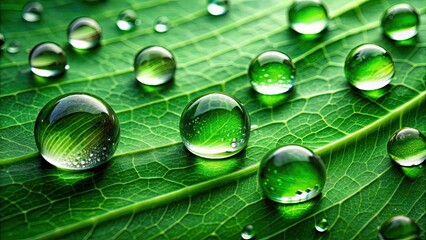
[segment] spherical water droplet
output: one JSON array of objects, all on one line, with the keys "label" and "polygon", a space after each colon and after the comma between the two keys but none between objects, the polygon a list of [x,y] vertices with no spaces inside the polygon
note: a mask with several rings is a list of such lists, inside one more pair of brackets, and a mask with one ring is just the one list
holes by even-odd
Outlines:
[{"label": "spherical water droplet", "polygon": [[238,145],[234,142],[232,142],[231,145],[232,148],[236,148],[237,146]]},{"label": "spherical water droplet", "polygon": [[55,43],[49,42],[44,42],[35,46],[31,51],[29,57],[29,62],[31,67],[31,71],[35,74],[42,77],[50,77],[57,76],[61,74],[65,71],[67,65],[67,61],[65,53],[61,47]]},{"label": "spherical water droplet", "polygon": [[320,0],[297,0],[290,6],[289,10],[288,15],[290,26],[293,30],[299,33],[304,34],[317,34],[327,28],[328,22],[328,17],[327,10],[323,4]]},{"label": "spherical water droplet", "polygon": [[410,239],[419,239],[420,235],[420,229],[418,225],[411,219],[405,216],[394,216],[387,220],[380,226],[378,236],[379,234],[379,239],[384,240]]},{"label": "spherical water droplet", "polygon": [[372,44],[363,44],[352,49],[346,58],[345,62],[344,71],[346,78],[350,84],[359,89],[364,90],[377,90],[389,84],[394,74],[394,63],[388,51],[379,46]]},{"label": "spherical water droplet", "polygon": [[159,33],[167,32],[169,29],[169,19],[166,17],[162,17],[164,16],[157,18],[154,23],[154,30]]},{"label": "spherical water droplet", "polygon": [[[260,185],[265,195],[272,200],[281,203],[292,203],[306,201],[311,199],[320,194],[325,184],[326,176],[325,166],[320,157],[315,154],[310,150],[301,146],[293,145],[288,145],[277,149],[267,154],[261,162],[260,164],[258,177]],[[282,180],[281,185],[276,181],[277,177]],[[267,169],[271,169],[279,173],[275,174]],[[269,183],[267,188],[265,183],[267,180]],[[313,189],[310,191],[305,191],[308,189]]]},{"label": "spherical water droplet", "polygon": [[172,80],[174,76],[176,69],[176,63],[173,54],[168,50],[162,47],[158,46],[151,46],[141,50],[136,56],[134,62],[134,68],[136,75],[136,79],[140,82],[147,85],[159,85],[164,84]]},{"label": "spherical water droplet", "polygon": [[96,47],[100,44],[101,35],[102,31],[100,25],[94,20],[90,18],[85,17],[81,17],[76,19],[72,21],[68,27],[68,40],[71,46],[77,49],[90,49]]},{"label": "spherical water droplet", "polygon": [[253,226],[254,225],[248,225],[246,226],[242,229],[241,236],[242,239],[247,240],[254,239],[256,232],[255,234],[255,230]]},{"label": "spherical water droplet", "polygon": [[224,15],[228,12],[230,7],[229,4],[229,0],[208,0],[208,2],[207,9],[210,14],[214,16],[219,16]]},{"label": "spherical water droplet", "polygon": [[393,161],[399,165],[408,167],[411,166],[417,166],[421,164],[425,161],[426,157],[426,137],[419,130],[412,128],[405,127],[407,128],[402,128],[395,132],[390,138],[387,144],[388,153]]},{"label": "spherical water droplet", "polygon": [[43,7],[41,3],[37,2],[28,2],[23,8],[22,13],[22,17],[25,21],[30,22],[36,22],[40,20],[42,15],[43,9]]},{"label": "spherical water droplet", "polygon": [[18,53],[20,50],[20,43],[16,41],[13,41],[9,43],[7,48],[7,52],[13,54]]},{"label": "spherical water droplet", "polygon": [[391,39],[399,41],[400,40],[406,40],[411,38],[415,36],[418,32],[418,28],[420,21],[419,15],[415,9],[409,4],[401,3],[403,4],[397,4],[387,9],[383,15],[381,23],[384,34]]},{"label": "spherical water droplet", "polygon": [[[218,159],[229,157],[234,155],[244,149],[248,141],[250,133],[249,129],[250,121],[248,113],[239,101],[233,97],[222,93],[211,93],[199,97],[190,102],[183,111],[180,121],[180,132],[183,142],[188,150],[197,155],[205,158]],[[245,136],[243,137],[240,131],[232,133],[231,138],[236,138],[240,139],[244,138],[244,143],[236,145],[234,149],[228,141],[221,141],[222,138],[229,139],[228,133],[237,128],[238,129],[245,129]],[[196,122],[193,120],[198,117],[200,121]]]},{"label": "spherical water droplet", "polygon": [[[292,61],[288,56],[283,53],[276,51],[269,51],[262,53],[252,60],[249,67],[248,71],[248,75],[253,89],[262,94],[272,95],[279,94],[289,91],[293,87],[295,75],[295,67]],[[269,74],[268,78],[265,78],[265,72]]]},{"label": "spherical water droplet", "polygon": [[[70,93],[55,98],[46,104],[42,109],[38,115],[35,125],[34,133],[37,146],[42,157],[50,163],[60,168],[80,170],[92,168],[105,162],[111,158],[115,151],[117,145],[113,145],[107,141],[108,136],[114,140],[114,142],[118,142],[120,129],[117,117],[112,108],[105,102],[99,98],[85,93]],[[85,162],[84,167],[82,162],[89,158],[89,152],[96,146],[101,146],[106,148],[106,157],[101,158],[104,161],[94,162]]]},{"label": "spherical water droplet", "polygon": [[0,33],[0,50],[2,50],[5,42],[5,38],[3,34]]},{"label": "spherical water droplet", "polygon": [[324,232],[328,230],[329,224],[327,220],[327,219],[324,218],[315,223],[315,229],[319,232]]},{"label": "spherical water droplet", "polygon": [[122,10],[124,11],[120,12],[116,23],[117,26],[120,30],[127,31],[135,29],[136,27],[140,22],[137,17],[137,15],[135,11],[131,10]]}]

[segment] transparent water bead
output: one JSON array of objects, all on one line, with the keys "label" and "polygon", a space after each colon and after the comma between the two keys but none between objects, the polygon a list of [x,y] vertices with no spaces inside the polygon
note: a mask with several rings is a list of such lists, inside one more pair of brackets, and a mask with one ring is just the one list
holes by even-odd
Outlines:
[{"label": "transparent water bead", "polygon": [[43,107],[38,116],[35,125],[34,133],[37,146],[42,157],[50,163],[60,168],[78,170],[89,169],[95,167],[104,163],[110,159],[116,150],[119,140],[120,127],[116,114],[108,104],[98,97],[84,93],[70,93],[55,98],[49,102]]},{"label": "transparent water bead", "polygon": [[12,41],[8,44],[7,48],[7,52],[13,54],[18,53],[20,50],[20,43],[16,41]]},{"label": "transparent water bead", "polygon": [[299,33],[304,34],[317,34],[327,28],[329,20],[327,10],[321,1],[317,0],[295,0],[289,9],[288,15],[290,26],[293,30]]},{"label": "transparent water bead", "polygon": [[418,27],[420,23],[419,13],[409,4],[401,3],[403,4],[397,4],[387,9],[383,15],[381,23],[384,34],[390,38],[397,41],[409,39],[417,35],[418,31]]},{"label": "transparent water bead", "polygon": [[361,90],[376,90],[382,88],[390,83],[394,73],[394,63],[389,52],[380,46],[373,44],[363,44],[352,49],[346,58],[344,67],[344,71],[346,78],[350,84]]},{"label": "transparent water bead", "polygon": [[43,7],[41,3],[37,2],[28,2],[23,8],[22,13],[22,17],[25,21],[30,22],[36,22],[40,20],[43,12]]},{"label": "transparent water bead", "polygon": [[325,184],[326,176],[325,166],[320,157],[315,154],[310,150],[304,147],[296,145],[287,145],[268,153],[263,159],[260,164],[258,176],[258,181],[265,195],[271,200],[282,203],[295,203],[309,200],[320,194]]},{"label": "transparent water bead", "polygon": [[328,230],[329,224],[327,220],[327,219],[324,218],[315,223],[315,229],[319,232],[324,232]]},{"label": "transparent water bead", "polygon": [[159,85],[164,84],[172,80],[174,76],[176,69],[176,63],[173,55],[170,51],[165,48],[158,46],[151,46],[143,49],[139,52],[137,54],[134,61],[134,70],[136,75],[136,79],[140,82],[147,85]]},{"label": "transparent water bead", "polygon": [[405,216],[394,216],[387,220],[380,226],[378,235],[380,240],[399,240],[403,239],[408,240],[420,239],[420,229],[418,225],[411,219]]},{"label": "transparent water bead", "polygon": [[102,31],[100,25],[94,20],[90,18],[85,17],[81,17],[76,19],[72,21],[68,27],[68,40],[71,46],[77,49],[83,49],[81,50],[90,49],[96,47],[100,44],[100,42]]},{"label": "transparent water bead", "polygon": [[254,225],[248,225],[246,226],[242,229],[241,236],[242,239],[247,240],[254,239],[255,235],[255,230],[253,226]]},{"label": "transparent water bead", "polygon": [[166,17],[162,16],[157,18],[154,23],[154,30],[159,33],[163,33],[168,31],[169,29],[169,19]]},{"label": "transparent water bead", "polygon": [[67,64],[67,59],[65,53],[61,47],[55,43],[51,42],[44,42],[35,46],[31,51],[29,57],[29,63],[31,67],[31,71],[35,74],[42,77],[52,77],[57,76],[65,72]]},{"label": "transparent water bead", "polygon": [[423,163],[426,159],[426,137],[419,130],[412,128],[406,127],[400,129],[393,133],[388,142],[387,145],[388,154],[394,162],[401,166],[409,167],[412,166],[417,166]]},{"label": "transparent water bead", "polygon": [[219,159],[233,156],[245,148],[248,142],[250,134],[250,121],[248,112],[238,100],[231,96],[221,93],[210,93],[199,97],[190,102],[183,111],[180,121],[180,135],[185,146],[188,150],[196,155],[206,158],[215,159]]},{"label": "transparent water bead", "polygon": [[116,23],[117,26],[120,30],[127,31],[135,29],[138,24],[139,26],[140,21],[138,20],[136,12],[132,10],[122,10],[124,11],[120,12]]},{"label": "transparent water bead", "polygon": [[3,34],[0,33],[0,50],[2,50],[4,46],[5,42],[5,38]]},{"label": "transparent water bead", "polygon": [[267,51],[262,53],[252,60],[249,67],[248,72],[249,79],[252,86],[254,90],[262,94],[271,95],[280,94],[289,91],[293,86],[296,72],[295,67],[292,61],[286,54],[276,51]]},{"label": "transparent water bead", "polygon": [[224,15],[228,12],[230,7],[229,2],[229,0],[208,0],[208,2],[207,9],[210,14],[214,16],[219,16]]}]

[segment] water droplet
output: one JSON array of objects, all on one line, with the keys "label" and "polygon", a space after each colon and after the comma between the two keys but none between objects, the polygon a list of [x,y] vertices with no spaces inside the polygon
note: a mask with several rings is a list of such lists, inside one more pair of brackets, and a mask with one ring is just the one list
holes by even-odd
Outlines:
[{"label": "water droplet", "polygon": [[231,145],[232,148],[236,148],[237,146],[238,145],[234,142],[232,142]]},{"label": "water droplet", "polygon": [[164,84],[172,80],[174,76],[176,69],[176,63],[173,55],[170,51],[165,48],[158,46],[153,46],[142,49],[136,56],[134,62],[134,68],[136,75],[136,79],[140,82],[147,85],[159,85]]},{"label": "water droplet", "polygon": [[23,8],[22,13],[22,17],[25,21],[30,22],[36,22],[40,20],[43,12],[43,7],[41,3],[37,2],[28,2]]},{"label": "water droplet", "polygon": [[31,71],[35,74],[42,77],[50,77],[57,76],[61,74],[65,71],[67,65],[67,61],[65,53],[61,47],[55,43],[49,42],[44,42],[37,45],[31,50],[29,58],[29,63],[31,67]]},{"label": "water droplet", "polygon": [[208,0],[208,4],[207,9],[210,14],[214,16],[219,16],[224,15],[228,12],[230,7],[229,5],[229,1],[227,0]]},{"label": "water droplet", "polygon": [[419,130],[412,128],[406,127],[400,129],[393,133],[388,142],[387,145],[388,154],[394,162],[401,166],[409,167],[412,166],[417,166],[421,164],[425,161],[426,157],[426,137]]},{"label": "water droplet", "polygon": [[2,50],[4,46],[5,40],[5,39],[4,35],[0,33],[0,50]]},{"label": "water droplet", "polygon": [[384,34],[391,39],[399,41],[400,40],[406,40],[411,38],[418,34],[418,28],[420,21],[418,12],[412,6],[408,4],[403,3],[394,5],[389,8],[384,12],[381,23]]},{"label": "water droplet", "polygon": [[18,53],[20,50],[20,46],[19,42],[15,41],[13,41],[9,43],[7,48],[7,52],[13,54]]},{"label": "water droplet", "polygon": [[385,240],[408,239],[419,239],[420,235],[420,229],[418,225],[411,219],[405,216],[394,216],[387,220],[380,226],[378,236],[379,234],[379,239]]},{"label": "water droplet", "polygon": [[140,21],[138,20],[136,12],[132,10],[122,10],[124,11],[120,12],[116,23],[117,27],[121,30],[126,31],[132,30],[136,28],[136,26],[140,24]]},{"label": "water droplet", "polygon": [[361,90],[377,90],[389,84],[394,74],[394,63],[388,51],[381,47],[373,44],[363,44],[352,49],[346,58],[345,62],[344,71],[346,78],[350,84]]},{"label": "water droplet", "polygon": [[327,28],[328,22],[328,17],[327,10],[324,5],[320,0],[297,0],[290,6],[289,10],[288,15],[290,26],[293,30],[299,33],[304,34],[317,34]]},{"label": "water droplet", "polygon": [[[92,168],[101,164],[111,158],[115,151],[117,145],[113,146],[105,139],[109,137],[117,141],[119,140],[120,127],[115,113],[111,107],[101,99],[92,95],[81,93],[70,93],[55,98],[46,104],[39,113],[35,124],[34,135],[38,150],[44,159],[50,163],[60,168],[80,170]],[[83,161],[88,158],[88,154],[94,146],[101,146],[107,148],[106,157],[102,157],[103,161],[86,163],[82,167]],[[106,120],[106,124],[99,124],[102,120]]]},{"label": "water droplet", "polygon": [[[249,130],[250,122],[249,116],[247,111],[238,100],[231,96],[220,93],[211,93],[199,97],[188,103],[182,114],[180,121],[180,133],[184,144],[189,151],[199,156],[207,158],[216,159],[224,158],[232,156],[244,149],[247,143],[250,134]],[[236,144],[235,148],[227,141],[221,141],[222,138],[229,139],[225,133],[230,132],[236,128],[245,129],[245,140],[244,144]],[[201,120],[189,127],[188,123],[197,117]],[[234,133],[237,138],[243,138],[242,133]]]},{"label": "water droplet", "polygon": [[[262,94],[272,95],[279,94],[289,91],[293,87],[295,75],[295,67],[292,61],[288,56],[283,53],[276,51],[268,51],[262,53],[252,60],[249,67],[248,72],[251,84],[254,90]],[[264,72],[268,72],[270,81],[266,78],[264,78]],[[279,78],[278,75],[283,75]],[[285,79],[285,81],[281,80]]]},{"label": "water droplet", "polygon": [[163,33],[168,31],[169,29],[169,19],[167,17],[161,16],[156,19],[154,23],[154,30],[159,33]]},{"label": "water droplet", "polygon": [[100,25],[94,20],[90,18],[85,17],[81,17],[76,19],[72,21],[68,27],[68,40],[71,46],[77,49],[90,49],[96,47],[100,44],[101,35],[102,31]]},{"label": "water droplet", "polygon": [[[272,200],[281,203],[295,203],[309,200],[320,194],[325,183],[326,177],[325,167],[320,157],[315,154],[310,150],[301,146],[293,145],[286,145],[267,154],[263,159],[260,164],[258,177],[260,185],[265,195]],[[267,179],[271,179],[269,186],[275,187],[273,191],[269,190],[272,188],[267,187],[263,184]],[[308,192],[295,189],[307,189],[310,188],[314,190]],[[278,174],[273,174],[267,169],[277,170]],[[282,179],[282,184],[279,184],[274,180],[278,178]]]},{"label": "water droplet", "polygon": [[327,220],[327,219],[324,218],[315,223],[315,229],[319,232],[324,232],[328,230],[329,224]]},{"label": "water droplet", "polygon": [[248,225],[246,226],[242,229],[241,236],[242,239],[247,240],[254,239],[255,235],[255,230],[253,226],[254,225]]}]

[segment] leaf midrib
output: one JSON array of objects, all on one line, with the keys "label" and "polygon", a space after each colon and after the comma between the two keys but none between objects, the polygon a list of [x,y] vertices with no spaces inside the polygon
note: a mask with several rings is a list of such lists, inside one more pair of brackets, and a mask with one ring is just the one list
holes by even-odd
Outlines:
[{"label": "leaf midrib", "polygon": [[[258,168],[258,164],[254,164],[248,167],[232,173],[206,181],[202,182],[162,195],[117,209],[108,212],[64,227],[59,228],[47,233],[36,236],[36,238],[45,239],[49,239],[58,237],[79,229],[117,217],[125,215],[134,212],[156,207],[179,200],[185,197],[192,196],[202,192],[228,183],[235,180],[249,176],[255,173]],[[426,90],[411,100],[390,112],[378,120],[363,128],[336,141],[314,150],[319,156],[327,153],[362,137],[365,136],[380,126],[389,122],[395,117],[408,110],[418,104],[423,102],[426,95]],[[373,182],[391,168],[389,167],[370,182],[359,188],[359,190],[346,197],[340,201],[322,210],[323,211],[332,207],[339,203],[348,199],[359,191]]]}]

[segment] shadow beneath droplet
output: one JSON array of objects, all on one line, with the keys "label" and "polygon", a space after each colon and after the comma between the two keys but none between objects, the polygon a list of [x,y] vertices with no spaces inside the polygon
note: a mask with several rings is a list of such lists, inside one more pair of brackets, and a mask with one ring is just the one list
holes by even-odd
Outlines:
[{"label": "shadow beneath droplet", "polygon": [[408,39],[404,40],[395,40],[391,39],[383,33],[382,34],[383,38],[387,40],[386,41],[397,46],[402,47],[414,47],[418,42],[418,34]]},{"label": "shadow beneath droplet", "polygon": [[65,48],[63,48],[67,50],[67,54],[68,54],[71,56],[83,56],[89,54],[95,54],[99,52],[101,48],[101,44],[100,43],[95,46],[91,48],[87,49],[80,49],[72,47],[70,44],[67,44]]},{"label": "shadow beneath droplet", "polygon": [[[28,74],[31,81],[37,86],[42,86],[54,83],[56,83],[62,78],[66,75],[67,70],[65,70],[61,73],[58,75],[50,77],[45,77],[39,76],[33,73],[32,73],[30,69],[27,70],[29,71],[24,73],[27,74]],[[69,68],[68,66],[67,69]]]},{"label": "shadow beneath droplet", "polygon": [[136,82],[135,83],[143,92],[151,94],[155,94],[171,89],[174,85],[175,80],[173,77],[171,80],[163,84],[154,86],[145,84],[140,82],[136,79],[132,79]]},{"label": "shadow beneath droplet", "polygon": [[290,34],[290,36],[294,39],[298,39],[302,41],[308,41],[306,42],[314,41],[316,42],[323,41],[325,36],[328,31],[328,29],[326,28],[320,32],[315,34],[303,34],[299,33],[294,30],[290,28],[289,30]]},{"label": "shadow beneath droplet", "polygon": [[203,158],[192,154],[191,160],[195,165],[195,172],[204,176],[212,178],[225,175],[239,169],[243,168],[244,165],[245,149],[238,154],[228,158],[222,159],[209,159]]},{"label": "shadow beneath droplet", "polygon": [[[407,176],[407,178],[411,180],[412,181],[419,179],[422,175],[423,171],[424,171],[423,164],[422,164],[418,166],[408,167],[400,166],[398,165],[403,173]],[[396,165],[398,164],[393,163]]]},{"label": "shadow beneath droplet", "polygon": [[318,206],[321,199],[322,194],[319,194],[319,195],[310,200],[304,202],[300,202],[285,204],[275,202],[265,197],[265,201],[267,201],[269,207],[273,209],[277,209],[283,218],[291,220],[295,220],[300,219],[308,215]]},{"label": "shadow beneath droplet", "polygon": [[272,95],[267,95],[261,94],[257,92],[252,89],[252,95],[254,94],[259,101],[260,102],[264,105],[271,108],[276,107],[282,105],[286,102],[293,96],[295,92],[294,87],[288,91],[288,92],[280,94]]},{"label": "shadow beneath droplet", "polygon": [[354,92],[363,97],[365,97],[371,100],[376,100],[380,98],[385,96],[386,94],[390,93],[391,85],[392,84],[389,84],[382,88],[374,90],[361,90],[353,86],[349,83],[348,83]]}]

